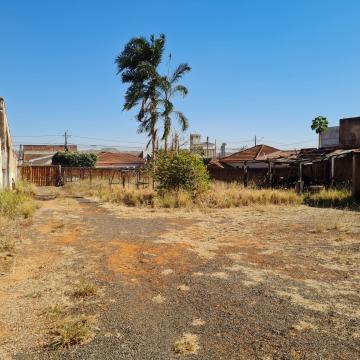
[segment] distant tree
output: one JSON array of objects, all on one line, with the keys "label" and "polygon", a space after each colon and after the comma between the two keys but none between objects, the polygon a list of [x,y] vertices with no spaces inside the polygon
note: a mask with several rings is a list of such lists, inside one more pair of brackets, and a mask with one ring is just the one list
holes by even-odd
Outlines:
[{"label": "distant tree", "polygon": [[312,120],[311,129],[315,131],[319,136],[318,143],[319,149],[320,147],[320,139],[321,133],[323,133],[328,127],[328,121],[326,117],[322,116],[319,116]]},{"label": "distant tree", "polygon": [[183,85],[178,84],[178,82],[185,74],[191,70],[190,66],[184,62],[178,66],[175,70],[171,76],[165,76],[161,78],[160,85],[160,98],[159,103],[162,107],[162,110],[160,114],[163,120],[163,134],[161,138],[164,142],[165,153],[167,151],[168,145],[168,140],[172,127],[172,119],[174,114],[178,121],[179,122],[181,131],[187,131],[189,124],[189,122],[185,115],[180,111],[176,110],[172,101],[172,100],[177,94],[184,96],[188,95],[188,89]]},{"label": "distant tree", "polygon": [[151,143],[153,156],[154,157],[157,137],[157,122],[159,117],[158,108],[158,97],[159,99],[158,89],[160,78],[157,69],[161,62],[165,44],[165,35],[161,34],[159,38],[155,38],[152,34],[149,41],[144,37],[139,37],[131,39],[125,46],[122,52],[115,60],[117,67],[123,83],[128,83],[129,86],[126,92],[123,110],[129,111],[135,107],[140,107],[136,117],[139,122],[139,132],[146,132],[150,138],[149,143]]},{"label": "distant tree", "polygon": [[66,167],[95,167],[96,162],[98,157],[94,154],[90,153],[84,153],[64,151],[62,152],[58,152],[53,156],[52,163],[54,165],[60,165]]},{"label": "distant tree", "polygon": [[138,131],[141,133],[147,133],[149,138],[148,147],[151,143],[153,159],[155,156],[155,152],[158,142],[158,120],[162,118],[164,131],[161,138],[164,142],[166,150],[168,145],[168,138],[171,131],[172,116],[175,115],[180,123],[181,130],[184,131],[188,128],[188,120],[182,112],[175,110],[171,99],[178,94],[185,96],[188,92],[186,87],[177,83],[182,78],[184,74],[190,71],[188,64],[180,64],[171,76],[161,76],[158,70],[158,68],[161,63],[165,47],[165,34],[156,39],[154,35],[151,35],[149,40],[144,37],[139,37],[131,39],[125,46],[122,52],[115,60],[117,67],[123,83],[128,83],[129,86],[126,92],[123,110],[127,111],[137,107],[138,111],[136,118],[139,123]]}]

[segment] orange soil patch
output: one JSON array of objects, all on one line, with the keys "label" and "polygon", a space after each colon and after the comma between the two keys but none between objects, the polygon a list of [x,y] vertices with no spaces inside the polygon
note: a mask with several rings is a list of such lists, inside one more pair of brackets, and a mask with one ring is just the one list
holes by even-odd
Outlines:
[{"label": "orange soil patch", "polygon": [[154,281],[160,281],[161,271],[165,268],[170,267],[179,273],[180,272],[188,271],[191,265],[189,258],[184,252],[189,248],[189,245],[180,243],[172,244],[156,244],[150,243],[141,245],[127,242],[122,242],[114,241],[110,244],[117,246],[117,250],[109,257],[107,263],[109,268],[116,273],[120,273],[130,280],[138,282],[141,279],[151,279]]},{"label": "orange soil patch", "polygon": [[60,243],[67,244],[75,242],[80,234],[80,230],[78,229],[74,229],[58,236],[58,242]]}]

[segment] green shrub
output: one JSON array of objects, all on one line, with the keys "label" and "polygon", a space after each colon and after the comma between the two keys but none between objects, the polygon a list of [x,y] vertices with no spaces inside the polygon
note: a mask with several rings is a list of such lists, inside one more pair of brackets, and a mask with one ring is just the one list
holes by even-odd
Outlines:
[{"label": "green shrub", "polygon": [[158,188],[161,191],[178,191],[182,190],[190,193],[194,196],[207,190],[209,183],[209,177],[205,166],[201,158],[197,155],[186,152],[169,153],[159,152],[152,166],[154,178]]},{"label": "green shrub", "polygon": [[97,159],[97,155],[96,154],[88,153],[70,152],[62,151],[63,152],[58,152],[53,156],[52,163],[54,165],[60,165],[66,167],[94,167],[96,163]]}]

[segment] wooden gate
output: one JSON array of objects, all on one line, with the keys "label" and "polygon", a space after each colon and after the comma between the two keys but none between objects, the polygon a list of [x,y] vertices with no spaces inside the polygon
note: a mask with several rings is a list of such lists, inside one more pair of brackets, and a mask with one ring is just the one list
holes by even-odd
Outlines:
[{"label": "wooden gate", "polygon": [[20,168],[21,178],[24,180],[34,184],[38,186],[56,186],[56,181],[59,175],[59,166],[23,166]]}]

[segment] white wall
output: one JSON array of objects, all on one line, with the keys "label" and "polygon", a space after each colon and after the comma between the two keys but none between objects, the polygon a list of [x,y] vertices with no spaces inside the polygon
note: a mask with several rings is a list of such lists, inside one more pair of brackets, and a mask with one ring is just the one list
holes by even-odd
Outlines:
[{"label": "white wall", "polygon": [[11,187],[13,181],[17,181],[17,157],[12,147],[12,141],[7,117],[6,113],[6,109],[4,100],[0,97],[0,146],[1,150],[0,155],[0,162],[1,166],[0,173],[0,188]]}]

